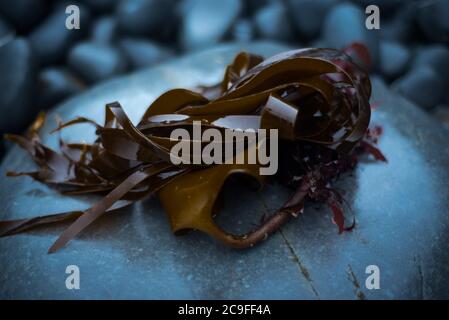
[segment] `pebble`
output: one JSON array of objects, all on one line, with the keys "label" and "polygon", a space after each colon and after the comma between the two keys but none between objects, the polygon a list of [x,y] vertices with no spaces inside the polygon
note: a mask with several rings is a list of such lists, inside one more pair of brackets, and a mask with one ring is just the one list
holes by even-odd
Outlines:
[{"label": "pebble", "polygon": [[337,0],[287,0],[286,5],[291,18],[292,23],[299,35],[307,39],[312,39],[318,37],[322,28],[323,23],[323,19],[331,8],[337,3]]},{"label": "pebble", "polygon": [[183,48],[189,50],[210,46],[221,40],[231,29],[233,24],[237,19],[242,9],[242,5],[240,0],[185,0],[189,2],[184,4],[182,27],[181,28],[180,41]]},{"label": "pebble", "polygon": [[118,35],[118,26],[117,21],[114,16],[105,16],[97,19],[93,24],[91,32],[91,41],[104,44],[109,44],[113,43],[116,39]]},{"label": "pebble", "polygon": [[178,23],[175,14],[176,10],[174,10],[175,4],[176,2],[172,0],[121,0],[116,10],[116,14],[118,21],[119,28],[123,33],[134,36],[150,36],[157,39],[165,40],[170,38],[173,34]]},{"label": "pebble", "polygon": [[90,84],[105,80],[125,72],[127,68],[127,63],[126,59],[120,51],[114,47],[90,42],[82,42],[73,47],[70,52],[68,58],[68,64],[72,70]]},{"label": "pebble", "polygon": [[379,39],[377,30],[368,30],[365,26],[365,13],[358,7],[349,3],[343,3],[333,7],[326,17],[325,16],[323,35],[325,43],[329,46],[335,48],[343,48],[352,43],[353,42],[359,42],[364,44],[369,48],[371,60],[373,66],[377,66],[379,51]]},{"label": "pebble", "polygon": [[72,75],[66,68],[52,67],[42,70],[38,76],[39,92],[39,108],[46,111],[69,96],[79,93],[84,88],[83,84]]},{"label": "pebble", "polygon": [[232,37],[235,41],[242,42],[248,42],[252,40],[255,36],[255,28],[253,23],[250,19],[242,18],[237,21],[234,25],[232,31]]},{"label": "pebble", "polygon": [[31,33],[29,37],[30,43],[42,66],[59,63],[63,61],[67,52],[72,45],[86,34],[89,29],[90,13],[88,9],[84,6],[79,6],[80,12],[80,29],[67,29],[65,24],[67,16],[63,6],[58,6],[50,16],[45,20],[35,29]]},{"label": "pebble", "polygon": [[11,132],[17,133],[23,130],[35,116],[37,110],[34,109],[35,104],[33,102],[35,97],[36,83],[36,64],[30,46],[26,39],[22,38],[17,38],[12,40],[0,47],[0,133]]},{"label": "pebble", "polygon": [[44,0],[0,0],[0,15],[4,16],[8,21],[14,25],[15,29],[23,33],[27,32],[42,20],[46,14],[48,10],[48,1]]},{"label": "pebble", "polygon": [[138,69],[150,66],[163,61],[173,56],[172,51],[155,43],[145,39],[124,38],[120,42],[120,46],[130,63],[132,68]]},{"label": "pebble", "polygon": [[414,65],[419,66],[423,65],[431,67],[434,71],[440,75],[444,82],[444,84],[449,92],[449,47],[442,45],[431,45],[420,48],[421,49],[417,50],[416,55],[414,61]]},{"label": "pebble", "polygon": [[275,2],[259,10],[256,14],[254,19],[258,35],[263,38],[282,41],[287,41],[291,39],[293,34],[292,29],[287,11],[284,5],[280,2]]},{"label": "pebble", "polygon": [[433,41],[444,42],[449,43],[449,1],[445,0],[435,0],[431,1],[424,2],[418,7],[417,18],[418,23],[421,29],[428,39]]},{"label": "pebble", "polygon": [[409,49],[405,46],[399,43],[390,41],[380,41],[380,71],[382,75],[389,79],[395,78],[403,73],[406,69],[411,59],[411,53]]},{"label": "pebble", "polygon": [[414,102],[419,106],[425,109],[430,110],[438,104],[443,96],[443,84],[441,79],[433,69],[427,66],[418,66],[420,67],[413,68],[406,74],[397,80],[392,84],[392,88]]}]

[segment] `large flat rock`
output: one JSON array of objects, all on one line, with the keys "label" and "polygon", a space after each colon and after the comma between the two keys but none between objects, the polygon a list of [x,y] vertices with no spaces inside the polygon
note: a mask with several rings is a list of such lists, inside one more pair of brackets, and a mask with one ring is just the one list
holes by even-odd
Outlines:
[{"label": "large flat rock", "polygon": [[[319,299],[449,298],[449,148],[446,132],[418,108],[400,97],[392,94],[380,80],[374,79],[373,102],[379,105],[372,120],[383,125],[385,132],[379,146],[389,160],[388,164],[369,162],[361,163],[353,174],[340,179],[339,186],[347,190],[345,195],[358,225],[353,232],[339,235],[327,207],[309,205],[303,215],[292,221],[262,244],[245,251],[230,249],[197,232],[176,238],[170,231],[168,221],[157,199],[149,199],[121,212],[102,217],[60,252],[50,255],[45,252],[65,226],[43,228],[23,234],[0,239],[0,298],[127,299],[145,298],[204,299],[250,298],[273,299]],[[266,42],[247,45],[230,44],[181,58],[160,66],[105,83],[67,101],[54,111],[66,120],[82,114],[102,121],[105,104],[116,100],[121,102],[133,121],[137,121],[147,107],[158,95],[173,87],[188,87],[218,81],[226,65],[238,51],[244,49],[268,56],[286,49],[282,46]],[[5,178],[4,173],[8,170],[28,171],[33,169],[33,163],[21,149],[13,148],[6,156],[0,168],[0,198],[2,205],[0,219],[20,218],[68,210],[87,208],[96,198],[60,196],[56,191],[28,178]],[[224,224],[235,231],[241,231],[263,214],[275,210],[289,194],[277,185],[267,187],[261,194],[249,191],[237,184],[225,190],[224,211],[220,217]],[[69,290],[65,288],[66,265],[78,265],[81,273],[81,290]],[[380,269],[380,290],[368,290],[365,286],[365,267],[376,264]],[[69,141],[92,140],[94,131],[81,126],[67,129],[63,134]],[[46,142],[55,147],[57,136],[45,136]],[[55,127],[51,114],[45,132]]]}]

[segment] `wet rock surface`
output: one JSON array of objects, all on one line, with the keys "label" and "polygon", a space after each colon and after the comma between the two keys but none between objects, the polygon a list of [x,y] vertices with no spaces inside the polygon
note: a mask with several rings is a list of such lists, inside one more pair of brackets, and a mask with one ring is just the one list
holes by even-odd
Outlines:
[{"label": "wet rock surface", "polygon": [[[323,299],[448,298],[449,253],[449,188],[447,132],[424,112],[403,98],[390,92],[381,79],[374,79],[372,102],[379,105],[373,115],[373,122],[382,125],[385,131],[379,146],[389,160],[388,164],[367,161],[360,164],[353,174],[342,178],[337,185],[346,190],[345,197],[352,209],[356,222],[354,231],[340,235],[331,220],[332,215],[326,207],[309,205],[301,216],[293,220],[263,243],[249,250],[239,251],[225,247],[196,231],[178,238],[171,234],[168,221],[158,201],[149,199],[119,213],[104,216],[61,251],[47,256],[47,249],[65,226],[43,228],[28,233],[0,239],[0,295],[1,299],[22,298],[79,298],[83,299],[104,298],[139,299],[143,298],[268,299]],[[65,121],[81,114],[102,121],[104,114],[104,103],[119,100],[133,121],[137,121],[151,101],[168,89],[175,87],[193,87],[198,84],[212,84],[220,78],[226,65],[239,50],[246,50],[268,56],[283,50],[287,47],[266,43],[242,45],[228,45],[193,54],[165,64],[96,86],[61,105],[48,116],[50,120],[57,112]],[[3,175],[8,170],[32,171],[33,163],[22,151],[15,147],[7,155],[0,168],[0,197],[3,207],[0,218],[9,219],[86,208],[97,198],[62,196],[52,189],[24,177],[12,179]],[[243,233],[264,214],[274,211],[288,196],[288,192],[277,185],[269,186],[260,194],[249,191],[240,184],[224,190],[224,208],[218,219],[225,229]],[[66,290],[65,283],[67,265],[78,265],[81,273],[81,290]],[[375,264],[380,268],[380,290],[369,290],[365,288],[366,266]],[[72,127],[63,132],[63,136],[88,141],[93,138],[93,133],[83,127]],[[57,136],[45,135],[45,142],[57,147]],[[44,130],[47,134],[55,125],[49,121]]]}]

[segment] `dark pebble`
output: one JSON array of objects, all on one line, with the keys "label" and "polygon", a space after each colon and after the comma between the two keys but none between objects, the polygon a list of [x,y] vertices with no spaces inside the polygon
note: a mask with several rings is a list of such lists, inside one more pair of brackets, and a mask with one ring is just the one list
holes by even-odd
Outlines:
[{"label": "dark pebble", "polygon": [[175,7],[176,1],[170,0],[121,0],[117,8],[116,13],[120,30],[127,34],[135,36],[150,36],[157,39],[164,40],[169,39],[173,34],[178,23],[175,14]]},{"label": "dark pebble", "polygon": [[445,42],[449,43],[449,1],[445,0],[434,0],[425,2],[419,7],[417,15],[418,24],[423,32],[427,37],[430,40],[441,42]]},{"label": "dark pebble", "polygon": [[0,133],[11,132],[19,132],[23,130],[35,116],[36,111],[34,100],[35,96],[36,72],[36,67],[34,58],[28,42],[25,39],[19,38],[12,40],[0,47]]},{"label": "dark pebble", "polygon": [[4,16],[7,20],[15,26],[15,29],[22,33],[27,32],[42,20],[46,14],[48,10],[49,1],[43,0],[0,0],[0,14]]},{"label": "dark pebble", "polygon": [[118,34],[118,26],[117,21],[114,16],[105,16],[97,19],[93,24],[91,32],[91,39],[92,41],[104,44],[109,44],[113,43],[116,39]]},{"label": "dark pebble", "polygon": [[48,68],[41,71],[38,77],[38,81],[39,87],[38,91],[39,97],[39,107],[43,110],[47,110],[56,104],[68,97],[78,93],[83,89],[84,85],[67,70],[62,68],[55,68]]},{"label": "dark pebble", "polygon": [[218,0],[187,0],[188,3],[184,3],[182,27],[180,37],[180,41],[183,48],[189,50],[213,45],[223,38],[231,29],[233,24],[237,19],[242,9],[241,0],[230,0],[226,1]]},{"label": "dark pebble", "polygon": [[72,70],[84,79],[87,83],[95,83],[112,77],[126,71],[127,64],[126,59],[121,53],[120,50],[110,46],[88,42],[83,42],[72,48],[68,57],[68,64]]},{"label": "dark pebble", "polygon": [[416,68],[412,68],[408,73],[394,82],[392,86],[395,90],[414,102],[419,106],[426,109],[430,109],[436,106],[440,101],[443,96],[443,84],[441,79],[437,73],[431,68],[427,66],[421,66]]},{"label": "dark pebble", "polygon": [[401,44],[396,42],[386,41],[380,41],[380,66],[379,70],[385,78],[391,79],[395,78],[403,73],[406,69],[410,61],[411,57],[411,53],[409,49],[405,46]]},{"label": "dark pebble", "polygon": [[256,14],[254,19],[256,27],[257,33],[261,38],[271,39],[275,40],[284,41],[289,41],[292,37],[292,29],[287,11],[284,5],[280,2],[276,2],[259,10]]},{"label": "dark pebble", "polygon": [[358,7],[349,3],[344,3],[333,7],[326,17],[324,23],[323,37],[326,44],[331,47],[336,48],[342,48],[354,42],[359,42],[365,44],[369,50],[373,66],[377,65],[379,50],[378,30],[367,30],[365,24],[366,14]]},{"label": "dark pebble", "polygon": [[132,68],[137,69],[147,67],[163,61],[171,57],[173,54],[170,50],[152,42],[144,39],[138,39],[126,38],[120,41],[120,46],[124,53],[128,59]]},{"label": "dark pebble", "polygon": [[67,30],[65,23],[68,16],[65,12],[65,6],[58,6],[50,16],[31,33],[29,39],[34,52],[35,52],[39,59],[41,65],[46,66],[46,65],[59,63],[63,61],[68,50],[75,42],[84,36],[89,31],[90,14],[89,10],[84,6],[79,6],[80,12],[80,29]]},{"label": "dark pebble", "polygon": [[415,22],[416,8],[413,6],[409,6],[401,10],[395,15],[389,19],[382,19],[382,13],[381,16],[381,21],[379,33],[380,37],[385,40],[394,41],[405,43],[411,40],[411,39],[417,32],[417,28]]},{"label": "dark pebble", "polygon": [[443,80],[444,84],[449,92],[449,47],[442,45],[432,45],[423,47],[417,51],[414,61],[414,65],[419,66],[423,65],[431,67],[434,71],[438,73]]},{"label": "dark pebble", "polygon": [[234,25],[232,31],[232,38],[236,41],[244,42],[248,42],[252,40],[255,36],[255,29],[254,25],[252,21],[248,19],[242,18],[237,21]]},{"label": "dark pebble", "polygon": [[299,35],[307,39],[312,39],[317,37],[321,30],[323,23],[323,19],[331,8],[337,3],[337,0],[288,0],[285,2],[291,17],[292,23]]}]

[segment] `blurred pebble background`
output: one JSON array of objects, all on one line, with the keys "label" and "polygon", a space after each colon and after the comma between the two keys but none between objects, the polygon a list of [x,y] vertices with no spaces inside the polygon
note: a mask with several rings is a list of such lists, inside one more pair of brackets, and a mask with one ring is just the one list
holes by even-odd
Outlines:
[{"label": "blurred pebble background", "polygon": [[[84,90],[95,83],[139,69],[145,68],[186,52],[212,46],[225,41],[271,40],[288,43],[293,47],[327,47],[342,48],[354,41],[363,43],[369,48],[373,64],[371,72],[380,75],[390,84],[392,89],[402,94],[440,120],[443,126],[449,127],[449,0],[354,0],[350,1],[326,0],[80,0],[76,1],[24,0],[0,0],[0,133],[23,131],[39,111],[51,108],[61,101]],[[380,30],[367,30],[365,26],[365,9],[370,3],[380,7]],[[65,26],[67,15],[64,8],[75,3],[80,9],[80,30],[68,30]]]}]

